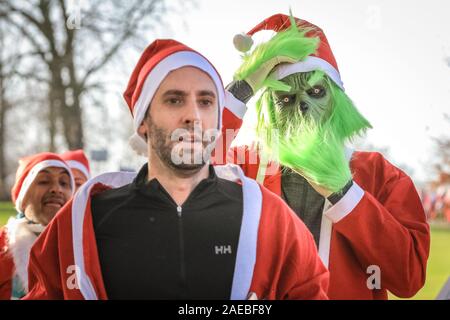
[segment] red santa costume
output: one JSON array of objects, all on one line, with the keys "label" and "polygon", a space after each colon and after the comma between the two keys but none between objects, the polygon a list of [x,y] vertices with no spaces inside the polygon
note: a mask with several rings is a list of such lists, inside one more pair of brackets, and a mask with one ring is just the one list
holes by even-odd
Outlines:
[{"label": "red santa costume", "polygon": [[[400,297],[412,297],[425,283],[427,258],[429,253],[430,238],[429,229],[419,196],[410,177],[386,160],[379,152],[355,152],[347,150],[347,155],[353,177],[353,185],[341,200],[333,205],[325,198],[318,249],[320,257],[330,272],[330,285],[328,293],[330,299],[387,299],[387,290]],[[228,155],[228,161],[240,165],[246,176],[256,180],[277,195],[282,196],[280,165],[260,157],[255,147],[242,146],[232,148]],[[321,41],[316,54],[300,62],[279,65],[273,73],[277,80],[298,72],[306,72],[319,69],[326,73],[339,87],[343,86],[334,56],[324,34],[320,29],[302,19],[301,23],[314,28]],[[234,107],[224,114],[223,135],[230,131],[226,140],[227,149],[241,125],[246,108],[243,103],[231,96],[228,103]],[[284,15],[274,15],[256,26],[248,33],[248,37],[260,30],[273,30],[277,32],[290,27],[289,17]],[[373,271],[372,266],[379,267],[381,279],[381,289],[373,288],[367,282]]]},{"label": "red santa costume", "polygon": [[[18,217],[16,218],[10,218],[6,226],[0,230],[0,299],[5,299],[18,298],[28,291],[28,273],[27,271],[30,251],[32,246],[45,227],[40,224],[30,223],[25,217]],[[12,190],[12,199],[18,213],[23,216],[23,211],[22,202],[35,178],[40,171],[49,167],[58,167],[65,168],[70,176],[70,170],[66,163],[57,155],[52,153],[40,153],[20,160],[16,176],[16,181]],[[72,190],[74,190],[74,185],[72,177],[71,180]]]},{"label": "red santa costume", "polygon": [[[283,204],[282,200],[244,175],[240,167],[232,165],[214,167],[219,177],[239,182],[242,186],[243,198],[243,213],[230,299],[245,299],[250,296],[267,299],[325,299],[328,285],[328,273],[317,254],[312,236],[304,225],[287,206]],[[92,196],[107,189],[118,188],[131,182],[137,173],[105,173],[90,180],[82,186],[74,197],[58,214],[41,236],[33,248],[30,259],[29,271],[30,275],[29,280],[30,291],[26,299],[108,299],[102,276],[93,224],[91,205]],[[220,109],[219,120],[224,106],[225,95],[221,79],[211,63],[202,56],[184,45],[172,40],[156,40],[144,51],[131,77],[125,96],[133,116],[136,132],[143,119],[152,98],[159,85],[170,71],[186,66],[193,66],[207,73],[216,85]],[[147,147],[141,136],[134,135],[134,148]]]}]

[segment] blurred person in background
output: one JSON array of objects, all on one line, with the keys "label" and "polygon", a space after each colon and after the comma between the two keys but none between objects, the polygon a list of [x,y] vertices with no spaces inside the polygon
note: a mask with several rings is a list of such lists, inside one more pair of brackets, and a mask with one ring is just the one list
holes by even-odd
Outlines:
[{"label": "blurred person in background", "polygon": [[79,150],[68,151],[60,155],[63,160],[67,163],[71,170],[74,178],[75,183],[76,191],[80,188],[80,186],[90,179],[90,168],[89,161],[82,149],[77,149]]},{"label": "blurred person in background", "polygon": [[28,291],[28,264],[31,247],[43,230],[71,197],[74,191],[74,181],[69,167],[57,154],[49,153],[40,153],[20,159],[15,182],[12,191],[12,200],[18,213],[16,218],[10,218],[6,226],[0,229],[0,299],[21,299]]}]

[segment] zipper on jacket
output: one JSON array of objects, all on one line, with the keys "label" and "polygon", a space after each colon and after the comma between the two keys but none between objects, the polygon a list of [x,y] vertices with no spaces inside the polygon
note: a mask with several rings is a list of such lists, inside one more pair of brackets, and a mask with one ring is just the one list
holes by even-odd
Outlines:
[{"label": "zipper on jacket", "polygon": [[182,286],[185,286],[186,282],[185,265],[184,238],[183,233],[182,212],[182,208],[181,206],[177,206],[178,223],[179,239],[180,259],[180,274],[181,278]]}]

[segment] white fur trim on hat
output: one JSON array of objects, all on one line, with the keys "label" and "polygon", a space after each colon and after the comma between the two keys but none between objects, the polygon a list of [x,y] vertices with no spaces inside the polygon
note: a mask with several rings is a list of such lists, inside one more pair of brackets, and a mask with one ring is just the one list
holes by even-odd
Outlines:
[{"label": "white fur trim on hat", "polygon": [[[144,118],[146,112],[152,100],[154,95],[161,83],[170,72],[179,68],[189,66],[195,67],[207,73],[212,79],[217,89],[219,109],[219,127],[221,127],[222,115],[224,104],[224,95],[225,95],[222,82],[219,75],[209,61],[199,54],[191,51],[180,51],[168,56],[159,62],[151,71],[146,78],[140,94],[133,108],[134,124],[134,128],[136,133]],[[143,137],[139,136],[144,143],[146,143]]]},{"label": "white fur trim on hat", "polygon": [[81,171],[85,176],[88,180],[90,177],[90,176],[88,168],[82,163],[78,161],[74,160],[66,160],[66,162],[72,170],[73,169],[77,169]]},{"label": "white fur trim on hat", "polygon": [[344,86],[339,73],[330,63],[323,59],[312,56],[308,56],[305,60],[294,63],[286,63],[278,65],[271,74],[276,80],[280,80],[290,75],[297,73],[308,72],[316,70],[320,70],[327,74],[334,82],[337,85],[344,91]]},{"label": "white fur trim on hat", "polygon": [[29,172],[24,180],[17,198],[15,207],[18,212],[23,212],[22,206],[22,202],[28,190],[35,179],[38,173],[44,169],[50,167],[58,167],[66,169],[69,175],[71,182],[71,189],[73,194],[75,190],[75,185],[74,181],[73,176],[69,167],[63,162],[59,160],[53,160],[47,160],[37,163]]}]

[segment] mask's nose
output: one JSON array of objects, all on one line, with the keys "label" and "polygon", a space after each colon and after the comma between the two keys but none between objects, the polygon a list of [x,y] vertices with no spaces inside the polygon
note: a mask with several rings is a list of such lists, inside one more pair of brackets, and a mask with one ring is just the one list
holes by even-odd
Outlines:
[{"label": "mask's nose", "polygon": [[308,104],[304,101],[300,101],[300,109],[303,114],[306,113],[309,108]]}]

